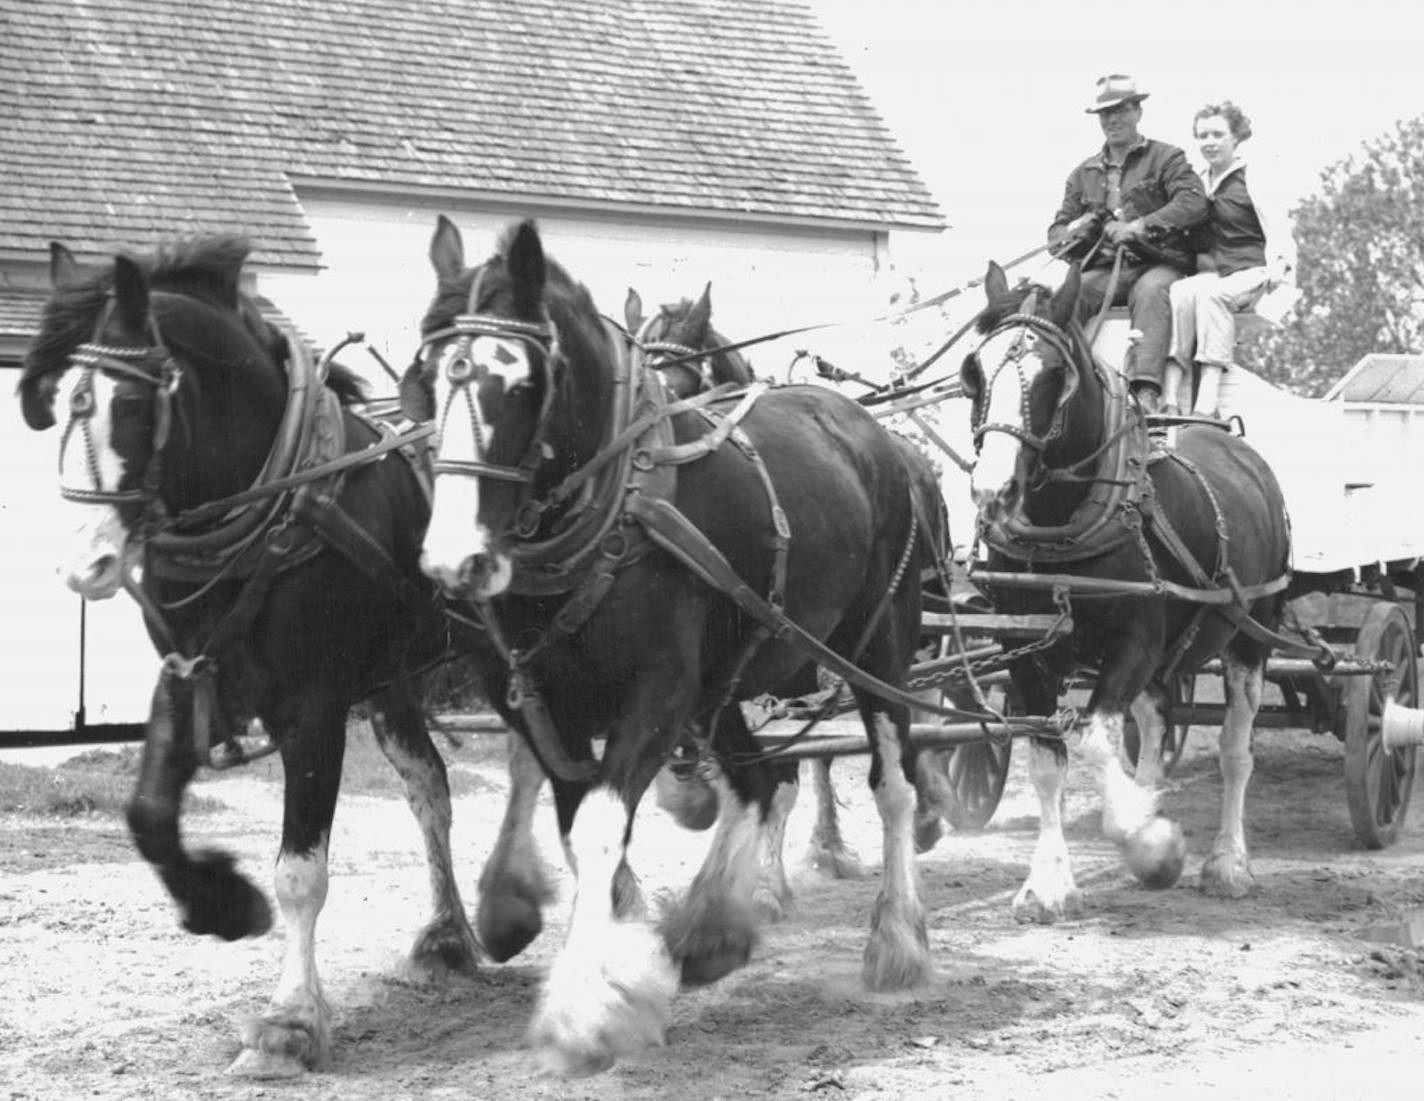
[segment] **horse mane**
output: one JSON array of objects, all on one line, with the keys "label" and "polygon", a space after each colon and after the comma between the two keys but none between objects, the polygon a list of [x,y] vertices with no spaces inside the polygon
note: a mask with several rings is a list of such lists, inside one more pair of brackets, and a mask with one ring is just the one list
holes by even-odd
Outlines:
[{"label": "horse mane", "polygon": [[[164,240],[150,255],[125,254],[143,269],[152,290],[187,297],[238,316],[240,323],[274,361],[285,368],[290,362],[291,352],[287,335],[264,314],[263,305],[275,309],[267,299],[249,293],[241,287],[241,273],[252,246],[244,235],[227,233],[199,233]],[[79,284],[55,289],[43,308],[40,328],[26,356],[20,384],[22,389],[42,377],[63,371],[74,348],[91,338],[94,324],[113,288],[113,263],[107,263]],[[354,370],[332,362],[326,383],[344,405],[366,400],[366,384]]]}]

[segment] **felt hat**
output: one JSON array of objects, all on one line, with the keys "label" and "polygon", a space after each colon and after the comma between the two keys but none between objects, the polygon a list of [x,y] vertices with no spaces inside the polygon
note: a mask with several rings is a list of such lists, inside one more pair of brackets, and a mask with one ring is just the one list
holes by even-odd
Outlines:
[{"label": "felt hat", "polygon": [[1149,93],[1139,92],[1133,77],[1121,74],[1111,74],[1098,79],[1096,86],[1096,97],[1092,104],[1085,109],[1087,113],[1098,113],[1116,106],[1124,102],[1139,102],[1148,97]]}]

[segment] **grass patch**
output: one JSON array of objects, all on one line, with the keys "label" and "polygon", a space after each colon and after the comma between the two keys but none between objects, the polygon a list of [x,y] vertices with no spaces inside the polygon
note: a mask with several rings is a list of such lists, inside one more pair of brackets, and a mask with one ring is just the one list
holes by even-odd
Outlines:
[{"label": "grass patch", "polygon": [[[405,792],[402,780],[381,751],[367,720],[353,717],[348,724],[340,794],[404,799]],[[461,732],[449,735],[432,730],[432,739],[445,762],[452,798],[491,791],[491,785],[472,766],[493,767],[503,771],[507,753],[505,735]],[[225,773],[200,772],[200,777],[210,779],[232,774],[278,784],[285,780],[280,755],[274,754]]]},{"label": "grass patch", "polygon": [[[116,749],[99,748],[85,751],[52,768],[0,762],[0,812],[64,818],[93,817],[122,819],[136,780],[141,750],[139,746],[126,746]],[[223,809],[224,803],[212,797],[189,792],[185,800],[184,813],[200,813]]]}]

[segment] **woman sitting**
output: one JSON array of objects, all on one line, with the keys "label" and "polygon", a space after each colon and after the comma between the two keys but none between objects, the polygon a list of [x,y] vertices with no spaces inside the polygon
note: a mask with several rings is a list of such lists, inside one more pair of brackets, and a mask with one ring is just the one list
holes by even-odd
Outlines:
[{"label": "woman sitting", "polygon": [[1264,293],[1288,279],[1293,267],[1294,242],[1285,217],[1270,217],[1248,183],[1248,167],[1236,150],[1252,133],[1248,117],[1230,100],[1201,108],[1194,117],[1194,134],[1206,163],[1202,173],[1209,204],[1208,220],[1199,229],[1202,248],[1198,255],[1198,274],[1174,282],[1169,290],[1174,329],[1164,381],[1163,413],[1179,412],[1178,390],[1196,364],[1198,375],[1195,414],[1216,417],[1222,371],[1232,364],[1236,335],[1234,312],[1251,306]]}]

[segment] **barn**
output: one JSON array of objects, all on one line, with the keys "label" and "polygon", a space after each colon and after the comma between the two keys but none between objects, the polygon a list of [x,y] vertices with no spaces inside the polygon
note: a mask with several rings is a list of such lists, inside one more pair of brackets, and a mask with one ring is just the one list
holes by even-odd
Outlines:
[{"label": "barn", "polygon": [[[0,111],[0,369],[13,379],[47,291],[47,243],[57,238],[89,262],[181,232],[236,229],[250,236],[255,287],[322,347],[358,329],[389,364],[408,362],[432,280],[425,251],[437,213],[450,215],[477,256],[512,219],[535,216],[551,252],[618,318],[630,286],[650,304],[695,295],[710,281],[718,327],[739,337],[884,313],[883,277],[900,236],[941,232],[945,218],[806,2],[795,0],[525,0],[516,6],[488,0],[238,0],[216,7],[171,0],[76,5],[68,0],[0,0]],[[156,664],[133,607],[123,599],[85,610],[53,577],[65,512],[53,485],[55,439],[26,432],[12,401],[1,411],[0,540],[6,557],[0,600],[11,613],[1,656],[9,690],[0,695],[0,730],[56,731],[142,721]],[[793,352],[785,341],[760,346],[751,358],[760,372],[779,374]],[[876,338],[846,330],[847,356],[876,357]],[[390,384],[374,359],[360,361],[378,394]]]}]

